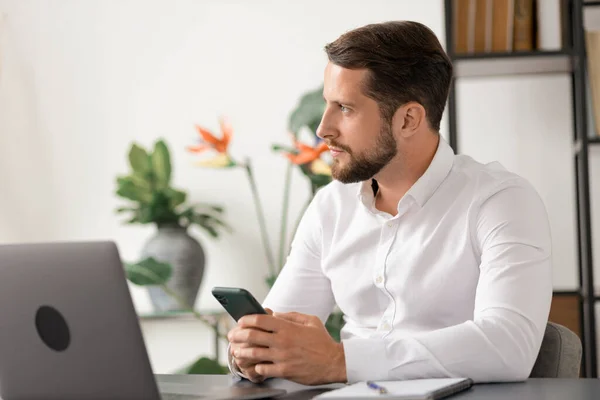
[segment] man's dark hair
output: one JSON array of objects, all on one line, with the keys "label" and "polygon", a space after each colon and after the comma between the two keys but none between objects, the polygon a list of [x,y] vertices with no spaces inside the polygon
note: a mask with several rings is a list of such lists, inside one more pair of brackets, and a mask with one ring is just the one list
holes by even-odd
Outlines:
[{"label": "man's dark hair", "polygon": [[399,107],[411,101],[419,102],[425,109],[430,127],[436,131],[440,130],[440,122],[447,99],[452,78],[452,64],[433,31],[424,25],[413,21],[393,21],[377,24],[370,24],[345,33],[333,42],[326,45],[325,50],[331,63],[347,69],[366,69],[370,72],[364,84],[363,93],[377,102],[384,120],[390,123],[394,114]]}]

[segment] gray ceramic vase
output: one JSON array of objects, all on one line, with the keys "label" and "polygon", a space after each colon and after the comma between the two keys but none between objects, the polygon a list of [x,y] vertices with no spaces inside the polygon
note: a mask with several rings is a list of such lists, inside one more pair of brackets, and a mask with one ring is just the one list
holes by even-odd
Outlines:
[{"label": "gray ceramic vase", "polygon": [[[154,257],[157,261],[169,263],[174,271],[166,286],[183,300],[190,309],[194,306],[203,277],[205,264],[205,254],[203,248],[197,240],[190,236],[185,228],[176,225],[160,226],[155,235],[148,240],[142,250],[141,258]],[[176,301],[159,287],[149,286],[148,289],[151,301],[156,312],[180,311],[184,308]]]}]

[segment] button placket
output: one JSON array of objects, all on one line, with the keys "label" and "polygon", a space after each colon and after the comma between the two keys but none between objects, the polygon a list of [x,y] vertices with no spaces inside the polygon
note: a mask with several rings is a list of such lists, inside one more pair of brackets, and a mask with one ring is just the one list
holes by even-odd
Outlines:
[{"label": "button placket", "polygon": [[376,269],[374,279],[375,284],[379,285],[383,285],[385,278],[386,262],[388,254],[395,236],[395,232],[392,228],[396,227],[395,226],[394,222],[388,220],[385,224],[382,230],[381,234],[380,247],[379,251],[382,253],[381,260],[381,264],[378,263],[377,271]]},{"label": "button placket", "polygon": [[384,278],[387,268],[387,259],[396,236],[396,232],[398,227],[398,220],[400,214],[394,218],[385,222],[382,228],[380,245],[384,250],[385,254],[383,257],[383,261],[379,271],[377,271],[375,282],[381,280],[380,289],[385,292],[390,301],[390,305],[383,315],[378,325],[378,330],[382,336],[380,337],[385,337],[393,331],[393,326],[392,322],[395,314],[395,302],[392,295],[383,283],[387,280]]}]

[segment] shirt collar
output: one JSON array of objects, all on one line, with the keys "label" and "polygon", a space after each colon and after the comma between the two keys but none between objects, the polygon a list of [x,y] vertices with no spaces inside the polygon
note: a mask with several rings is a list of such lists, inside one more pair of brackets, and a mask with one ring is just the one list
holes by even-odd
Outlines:
[{"label": "shirt collar", "polygon": [[[453,165],[455,155],[449,144],[440,136],[437,150],[429,166],[424,173],[413,185],[406,194],[414,199],[421,208],[432,196],[447,176]],[[364,182],[359,186],[358,196],[366,203],[370,203],[374,199],[375,189],[377,186],[376,180],[372,179]]]},{"label": "shirt collar", "polygon": [[422,208],[428,200],[432,197],[435,192],[448,175],[453,165],[454,159],[454,152],[447,142],[440,136],[437,150],[429,166],[424,173],[413,185],[409,190],[407,194],[413,197]]}]

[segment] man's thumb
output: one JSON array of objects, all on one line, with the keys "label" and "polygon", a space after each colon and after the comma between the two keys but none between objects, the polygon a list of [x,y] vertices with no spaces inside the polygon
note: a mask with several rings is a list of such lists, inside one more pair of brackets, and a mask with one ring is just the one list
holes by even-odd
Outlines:
[{"label": "man's thumb", "polygon": [[268,315],[274,315],[274,312],[269,308],[265,308],[265,312],[266,311]]}]

